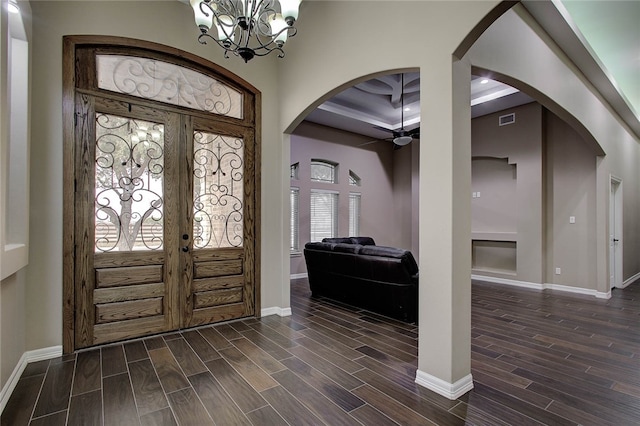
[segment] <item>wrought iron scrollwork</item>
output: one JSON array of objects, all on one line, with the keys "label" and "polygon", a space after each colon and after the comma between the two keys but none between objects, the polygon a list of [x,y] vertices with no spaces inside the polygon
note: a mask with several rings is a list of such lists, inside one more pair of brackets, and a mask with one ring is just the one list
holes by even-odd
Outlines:
[{"label": "wrought iron scrollwork", "polygon": [[98,75],[98,86],[103,89],[190,108],[236,118],[242,118],[243,112],[243,96],[239,91],[206,75],[184,67],[150,58],[114,55],[97,55]]},{"label": "wrought iron scrollwork", "polygon": [[95,183],[95,249],[102,252],[113,251],[158,250],[163,248],[163,213],[164,125],[99,113],[96,116]]},{"label": "wrought iron scrollwork", "polygon": [[193,210],[193,243],[195,248],[208,248],[239,247],[243,246],[243,229],[244,217],[243,213],[244,143],[243,139],[202,132],[195,132],[194,139],[193,175],[194,179]]}]

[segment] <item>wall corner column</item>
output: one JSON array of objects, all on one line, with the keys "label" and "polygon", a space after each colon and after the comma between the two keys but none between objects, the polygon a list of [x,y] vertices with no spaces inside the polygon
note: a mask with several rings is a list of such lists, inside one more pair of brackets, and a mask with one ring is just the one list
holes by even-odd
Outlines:
[{"label": "wall corner column", "polygon": [[450,399],[456,399],[473,388],[471,372],[471,213],[471,136],[470,91],[471,66],[467,60],[457,60],[447,56],[431,62],[429,68],[429,78],[421,78],[421,114],[423,118],[421,137],[420,164],[420,257],[419,330],[417,383]]}]

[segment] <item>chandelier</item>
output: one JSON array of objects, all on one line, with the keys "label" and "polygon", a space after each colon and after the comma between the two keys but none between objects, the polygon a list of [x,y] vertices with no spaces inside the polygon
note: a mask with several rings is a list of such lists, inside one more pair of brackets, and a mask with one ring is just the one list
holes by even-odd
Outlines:
[{"label": "chandelier", "polygon": [[298,10],[301,0],[189,0],[194,11],[196,24],[201,32],[197,40],[202,44],[206,44],[207,38],[213,40],[225,50],[224,56],[228,58],[229,51],[247,62],[255,56],[264,56],[274,51],[278,52],[278,57],[284,57],[283,47],[288,37],[294,36],[298,30],[293,26],[298,16]]}]

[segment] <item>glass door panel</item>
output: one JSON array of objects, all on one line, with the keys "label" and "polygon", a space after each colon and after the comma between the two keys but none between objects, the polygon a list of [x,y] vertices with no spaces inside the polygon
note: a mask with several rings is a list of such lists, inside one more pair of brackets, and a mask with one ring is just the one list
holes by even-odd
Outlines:
[{"label": "glass door panel", "polygon": [[244,213],[243,209],[244,189],[244,142],[242,138],[227,136],[199,131],[195,131],[193,142],[193,249],[243,247],[243,241]]},{"label": "glass door panel", "polygon": [[164,243],[164,200],[163,196],[164,178],[164,124],[101,113],[96,113],[95,178],[95,252],[114,252],[148,250],[162,250]]}]

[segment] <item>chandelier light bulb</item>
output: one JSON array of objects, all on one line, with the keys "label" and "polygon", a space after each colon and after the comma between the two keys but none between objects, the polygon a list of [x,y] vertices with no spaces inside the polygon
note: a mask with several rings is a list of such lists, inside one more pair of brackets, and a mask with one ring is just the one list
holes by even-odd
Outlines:
[{"label": "chandelier light bulb", "polygon": [[282,47],[286,41],[288,33],[286,29],[288,26],[284,19],[282,14],[277,14],[273,15],[273,19],[269,19],[269,24],[271,28],[272,35],[276,37],[275,40],[278,46]]},{"label": "chandelier light bulb", "polygon": [[298,19],[298,15],[299,5],[302,0],[280,0],[281,13],[288,25],[292,25]]}]

